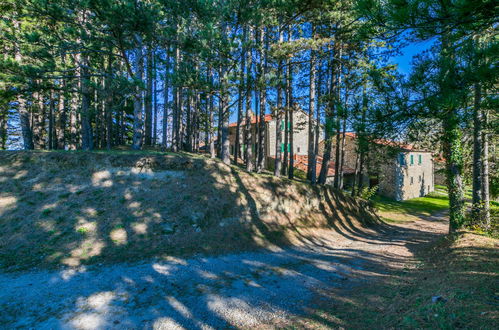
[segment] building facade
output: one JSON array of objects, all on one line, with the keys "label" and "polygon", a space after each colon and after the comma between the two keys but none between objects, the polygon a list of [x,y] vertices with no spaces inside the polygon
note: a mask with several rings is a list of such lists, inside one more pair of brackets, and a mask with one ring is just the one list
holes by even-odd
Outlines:
[{"label": "building facade", "polygon": [[[365,175],[361,178],[365,186],[378,185],[380,194],[398,200],[404,200],[424,196],[434,191],[434,166],[431,152],[416,149],[410,145],[399,144],[393,141],[383,140],[375,140],[373,144],[375,147],[370,150],[367,157],[364,171]],[[298,170],[306,171],[308,164],[308,114],[303,111],[294,111],[293,116],[293,146],[295,165]],[[359,155],[357,149],[357,137],[355,133],[346,132],[343,147],[343,164],[342,164],[345,188],[351,186],[358,171]],[[284,136],[284,119],[282,119],[277,131],[277,122],[272,115],[265,115],[265,154],[266,166],[271,165],[268,161],[276,157],[276,143],[278,134],[281,134],[280,152],[284,153],[286,147],[290,151],[290,144],[285,145]],[[333,138],[331,158],[327,174],[327,182],[332,184],[335,173],[336,138]],[[257,148],[257,118],[252,116],[251,128],[252,152],[254,158]],[[233,157],[235,151],[236,123],[231,123],[229,127],[230,150]],[[323,134],[321,132],[316,169],[318,176],[322,163],[322,157],[324,153],[324,145]],[[240,127],[240,157],[244,159],[244,121]]]},{"label": "building facade", "polygon": [[395,158],[385,164],[381,169],[382,177],[379,182],[379,192],[384,195],[397,200],[405,200],[424,196],[434,191],[434,169],[432,153],[424,151],[411,151],[403,150],[397,154]]}]

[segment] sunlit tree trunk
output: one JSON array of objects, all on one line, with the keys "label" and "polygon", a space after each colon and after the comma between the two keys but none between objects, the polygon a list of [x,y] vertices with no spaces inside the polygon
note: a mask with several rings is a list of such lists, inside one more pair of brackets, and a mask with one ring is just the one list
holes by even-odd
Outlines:
[{"label": "sunlit tree trunk", "polygon": [[234,150],[234,163],[238,164],[240,153],[241,145],[240,141],[241,135],[241,125],[243,113],[243,95],[245,91],[244,87],[245,83],[245,75],[244,75],[246,67],[246,47],[245,43],[247,42],[247,28],[244,28],[242,40],[243,44],[241,52],[240,70],[239,77],[239,82],[238,91],[239,95],[237,107],[237,116],[235,141]]},{"label": "sunlit tree trunk", "polygon": [[147,70],[145,98],[145,108],[144,106],[145,114],[145,121],[144,144],[150,146],[152,143],[152,106],[153,90],[152,92],[153,86],[153,52],[152,47],[150,44],[147,48]]},{"label": "sunlit tree trunk", "polygon": [[[244,137],[245,151],[245,163],[247,171],[253,171],[252,145],[252,113],[251,109],[252,109],[251,103],[252,91],[252,45],[248,49],[247,67],[246,74],[246,105]],[[248,29],[249,42],[252,44],[253,40],[253,35],[251,26]]]},{"label": "sunlit tree trunk", "polygon": [[266,156],[265,152],[266,148],[266,126],[265,119],[267,96],[266,84],[267,62],[267,43],[268,39],[265,35],[265,28],[261,27],[259,35],[260,51],[259,56],[260,60],[259,75],[259,80],[258,80],[260,84],[258,89],[259,93],[260,109],[260,114],[258,144],[259,151],[258,152],[257,171],[260,172],[264,169],[266,161]]},{"label": "sunlit tree trunk", "polygon": [[137,47],[135,53],[135,71],[136,69],[135,77],[136,83],[134,95],[134,110],[133,131],[133,135],[132,148],[135,150],[140,150],[142,146],[143,141],[143,122],[142,99],[142,88],[141,84],[143,79],[144,63],[142,45],[142,41],[141,37],[137,35],[136,38]]},{"label": "sunlit tree trunk", "polygon": [[[23,146],[25,150],[30,150],[34,149],[33,134],[32,126],[30,119],[30,114],[24,97],[22,94],[17,97],[17,109],[19,114],[20,120],[21,131],[23,139]],[[16,42],[14,46],[15,50],[15,59],[17,63],[22,63],[22,57],[20,52],[18,43]],[[20,31],[21,27],[19,21],[14,21],[14,26],[16,31]]]},{"label": "sunlit tree trunk", "polygon": [[327,180],[329,165],[331,159],[333,138],[334,136],[334,131],[335,115],[337,115],[335,111],[335,102],[336,90],[338,87],[337,79],[338,77],[338,73],[337,69],[338,65],[338,61],[334,58],[338,53],[337,47],[337,43],[335,42],[333,57],[330,61],[331,83],[329,89],[329,94],[330,98],[329,103],[326,110],[325,141],[324,153],[319,178],[318,180],[319,184],[325,184]]},{"label": "sunlit tree trunk", "polygon": [[163,89],[163,107],[162,130],[162,146],[166,151],[167,145],[168,133],[169,101],[169,76],[170,66],[168,48],[165,57],[165,75]]},{"label": "sunlit tree trunk", "polygon": [[[308,159],[307,174],[307,178],[313,182],[316,180],[312,180],[313,176],[315,177],[316,165],[315,135],[315,118],[316,88],[315,84],[316,76],[316,55],[315,50],[310,50],[309,71],[309,105],[308,128]],[[315,28],[313,24],[312,29],[312,38],[315,34]]]},{"label": "sunlit tree trunk", "polygon": [[483,114],[483,124],[485,129],[482,130],[482,141],[483,145],[482,160],[482,190],[483,212],[483,221],[486,229],[491,229],[490,200],[490,195],[489,188],[490,184],[489,165],[489,114],[487,109],[484,109]]},{"label": "sunlit tree trunk", "polygon": [[[293,70],[290,58],[288,56],[287,65],[287,105],[289,125],[287,122],[288,134],[289,155],[288,176],[289,180],[294,178],[294,119],[295,107],[293,97]],[[288,30],[288,42],[290,42],[292,38],[292,31],[290,27]]]},{"label": "sunlit tree trunk", "polygon": [[[282,121],[282,78],[283,64],[282,60],[279,60],[277,71],[277,97],[276,108],[274,112],[274,116],[276,121],[276,144],[275,146],[276,150],[275,155],[276,155],[274,167],[274,176],[281,176],[282,156],[282,131],[284,128]],[[278,37],[279,43],[282,43],[283,39],[282,29],[279,27],[279,35]]]}]

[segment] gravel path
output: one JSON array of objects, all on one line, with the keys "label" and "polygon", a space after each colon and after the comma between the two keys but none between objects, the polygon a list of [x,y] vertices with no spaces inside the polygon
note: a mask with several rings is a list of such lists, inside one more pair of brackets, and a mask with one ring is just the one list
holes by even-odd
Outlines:
[{"label": "gravel path", "polygon": [[390,269],[403,266],[411,260],[414,250],[445,232],[447,225],[442,215],[402,225],[384,226],[374,230],[344,233],[325,231],[317,238],[301,247],[218,256],[143,262],[139,264],[123,264],[64,270],[0,274],[0,328],[73,329],[128,329],[132,328],[175,329],[202,329],[271,327],[271,324],[280,324],[292,316],[305,315],[312,306],[314,293],[332,288],[344,290],[389,274]]}]

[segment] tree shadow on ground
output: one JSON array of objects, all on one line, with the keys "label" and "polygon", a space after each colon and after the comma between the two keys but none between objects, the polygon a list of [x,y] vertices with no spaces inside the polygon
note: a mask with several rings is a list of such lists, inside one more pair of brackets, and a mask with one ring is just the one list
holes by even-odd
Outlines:
[{"label": "tree shadow on ground", "polygon": [[[398,257],[369,250],[366,246],[405,247],[410,251],[420,244],[434,240],[438,234],[379,223],[366,204],[325,187],[313,187],[267,176],[259,176],[197,156],[178,154],[133,154],[5,152],[0,163],[0,227],[0,259],[3,268],[10,270],[70,267],[61,271],[1,275],[0,284],[4,284],[3,301],[13,301],[3,305],[0,321],[13,326],[42,323],[49,327],[63,323],[75,326],[92,325],[96,327],[177,326],[188,328],[243,326],[304,314],[315,293],[315,288],[349,288],[358,282],[375,281],[385,276],[389,264],[397,263]],[[102,263],[121,263],[111,266],[86,267]],[[228,254],[234,251],[250,251],[263,248],[271,250]],[[141,260],[150,260],[143,264],[122,264]],[[53,299],[54,290],[65,299]],[[351,242],[363,247],[347,248]],[[26,300],[20,301],[14,296],[23,296]]]}]

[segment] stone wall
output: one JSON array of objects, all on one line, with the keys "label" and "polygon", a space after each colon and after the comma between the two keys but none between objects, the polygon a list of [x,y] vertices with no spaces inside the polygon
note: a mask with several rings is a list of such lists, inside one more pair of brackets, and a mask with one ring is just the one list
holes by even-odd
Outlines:
[{"label": "stone wall", "polygon": [[400,191],[401,182],[402,178],[400,174],[400,168],[394,159],[382,165],[380,170],[379,191],[381,195],[389,197],[396,200],[401,200]]},{"label": "stone wall", "polygon": [[[345,137],[345,144],[344,151],[345,149],[344,160],[344,166],[348,167],[354,170],[356,165],[357,159],[357,147],[356,143],[355,138],[351,133],[347,133]],[[331,161],[335,162],[336,156],[336,135],[333,139],[333,143],[331,157]],[[325,142],[324,140],[319,143],[319,155],[322,156],[324,155]]]},{"label": "stone wall", "polygon": [[[425,196],[429,193],[434,191],[434,172],[432,154],[429,152],[406,152],[400,154],[404,156],[405,164],[400,166],[400,159],[397,163],[400,168],[400,172],[399,176],[401,181],[399,187],[400,191],[397,199],[404,200]],[[419,162],[419,157],[421,157],[421,162]],[[413,159],[411,163],[411,155]]]},{"label": "stone wall", "polygon": [[[295,111],[293,117],[294,125],[293,146],[295,155],[308,155],[308,116],[305,112],[301,111]],[[276,153],[276,121],[272,120],[267,123],[267,136],[268,156],[275,157]],[[282,136],[281,140],[284,144],[284,131],[281,131]]]}]

